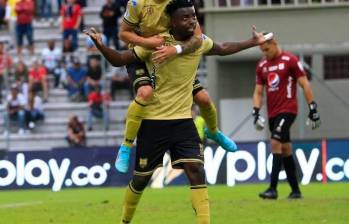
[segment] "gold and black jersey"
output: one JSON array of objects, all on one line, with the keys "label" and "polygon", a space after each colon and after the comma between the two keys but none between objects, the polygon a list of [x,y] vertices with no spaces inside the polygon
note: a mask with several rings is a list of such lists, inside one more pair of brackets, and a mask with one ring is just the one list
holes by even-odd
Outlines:
[{"label": "gold and black jersey", "polygon": [[171,0],[129,0],[128,2],[126,11],[124,17],[124,22],[131,26],[133,26],[138,33],[142,36],[147,37],[153,36],[164,32],[168,30],[169,26],[169,22],[170,20],[168,16],[165,11],[166,7]]},{"label": "gold and black jersey", "polygon": [[[138,58],[146,62],[148,70],[153,72],[155,77],[155,88],[153,97],[146,109],[146,113],[144,119],[161,120],[167,120],[191,118],[191,108],[193,101],[192,90],[193,92],[193,85],[196,75],[198,66],[202,55],[211,50],[213,46],[213,41],[209,38],[203,35],[203,44],[198,50],[192,53],[176,57],[161,64],[156,66],[151,61],[151,57],[152,51],[138,46],[133,49]],[[172,35],[166,33],[161,35],[165,37],[166,44],[171,45],[181,44],[181,42],[177,42]]]}]

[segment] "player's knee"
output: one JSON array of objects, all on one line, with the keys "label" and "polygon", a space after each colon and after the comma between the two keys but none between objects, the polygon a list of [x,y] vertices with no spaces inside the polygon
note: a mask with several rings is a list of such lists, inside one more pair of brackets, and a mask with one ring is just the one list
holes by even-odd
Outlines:
[{"label": "player's knee", "polygon": [[131,183],[134,189],[138,191],[143,191],[146,187],[151,177],[151,175],[147,176],[139,176],[135,175],[133,178]]},{"label": "player's knee", "polygon": [[279,140],[275,139],[272,138],[271,141],[271,149],[272,153],[276,153],[278,154],[282,153],[282,144]]},{"label": "player's knee", "polygon": [[138,88],[137,93],[137,97],[141,99],[143,101],[150,101],[153,95],[153,88],[151,86],[147,85],[146,86],[142,86]]},{"label": "player's knee", "polygon": [[184,165],[184,169],[187,175],[189,181],[191,185],[200,185],[205,184],[205,174],[204,167],[202,164],[198,163],[188,163]]},{"label": "player's knee", "polygon": [[203,107],[208,107],[210,106],[212,102],[210,97],[207,91],[206,90],[203,90],[199,91],[199,92],[195,94],[194,99],[195,102],[198,106]]}]

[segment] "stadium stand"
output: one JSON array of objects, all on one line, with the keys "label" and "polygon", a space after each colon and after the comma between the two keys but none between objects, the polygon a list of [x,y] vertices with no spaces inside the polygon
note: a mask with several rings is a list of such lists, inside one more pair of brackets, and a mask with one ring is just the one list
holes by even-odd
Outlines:
[{"label": "stadium stand", "polygon": [[[48,102],[43,105],[45,116],[45,121],[39,121],[34,129],[21,134],[17,134],[18,126],[15,122],[10,122],[10,127],[6,127],[2,115],[0,121],[0,149],[16,150],[48,150],[52,148],[60,148],[69,146],[65,139],[67,132],[67,122],[71,114],[77,114],[82,121],[86,124],[88,112],[86,102],[70,102],[66,90],[61,88],[54,88],[54,78],[52,74],[48,74],[49,86],[49,93]],[[97,120],[94,125],[93,131],[87,131],[87,146],[113,146],[121,143],[123,135],[124,121],[124,117],[131,97],[128,89],[122,89],[117,92],[109,107],[110,127],[108,131],[103,130],[103,120]],[[54,39],[56,47],[62,48],[63,44],[59,21],[58,17],[54,15],[53,19],[39,18],[35,18],[33,22],[35,51],[33,57],[24,47],[21,61],[24,61],[29,70],[34,61],[40,59],[42,50],[47,47],[47,42]],[[83,10],[85,27],[94,27],[102,31],[102,21],[100,17],[101,8],[105,1],[89,0],[87,6]],[[16,43],[13,41],[14,37],[8,29],[0,28],[0,41],[6,43],[7,53],[13,57],[15,65],[19,61],[19,57],[16,54]],[[68,64],[73,62],[70,61],[71,55],[79,58],[80,62],[86,65],[88,52],[86,45],[86,37],[81,31],[78,35],[78,49],[72,54],[65,55]],[[110,66],[103,68],[103,88],[109,88],[113,71]],[[205,85],[206,70],[203,62],[200,67],[199,77]],[[0,106],[0,114],[3,115],[6,111],[5,106],[5,101]],[[2,94],[6,96],[10,86],[6,86],[6,90]],[[103,61],[101,65],[107,65]],[[6,83],[10,84],[10,78]]]}]

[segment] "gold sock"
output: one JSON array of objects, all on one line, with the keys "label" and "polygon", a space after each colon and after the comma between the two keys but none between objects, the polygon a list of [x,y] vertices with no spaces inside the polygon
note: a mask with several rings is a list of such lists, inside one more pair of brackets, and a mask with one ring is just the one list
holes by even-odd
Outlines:
[{"label": "gold sock", "polygon": [[146,102],[143,101],[137,98],[129,105],[126,118],[126,123],[124,135],[124,139],[122,145],[129,146],[127,147],[132,147],[134,140],[136,137],[140,127],[143,118],[145,113]]},{"label": "gold sock", "polygon": [[206,125],[208,129],[211,133],[216,133],[218,130],[218,125],[217,112],[214,104],[212,103],[207,107],[199,106],[200,110],[200,114],[204,119],[206,123]]},{"label": "gold sock", "polygon": [[122,211],[121,224],[130,223],[133,217],[137,206],[140,199],[143,193],[136,190],[133,188],[131,183],[130,183],[127,188],[125,194]]},{"label": "gold sock", "polygon": [[191,186],[192,202],[193,209],[195,210],[197,220],[196,224],[209,224],[210,222],[210,211],[209,206],[208,193],[207,186],[205,185],[200,185],[196,186]]}]

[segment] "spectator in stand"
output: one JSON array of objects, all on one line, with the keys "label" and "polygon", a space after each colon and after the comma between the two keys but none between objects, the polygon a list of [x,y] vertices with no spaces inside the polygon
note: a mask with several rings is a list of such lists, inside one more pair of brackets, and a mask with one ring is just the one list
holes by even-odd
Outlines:
[{"label": "spectator in stand", "polygon": [[4,113],[5,132],[6,135],[9,132],[7,131],[10,126],[10,121],[17,121],[19,126],[18,134],[24,134],[25,131],[26,121],[25,115],[24,108],[26,104],[26,100],[23,95],[19,92],[18,88],[16,85],[12,85],[10,94],[7,97],[7,111],[8,112]]},{"label": "spectator in stand", "polygon": [[85,92],[87,96],[91,90],[97,87],[101,87],[102,71],[102,69],[100,63],[97,59],[93,58],[89,61],[87,73],[87,79],[85,85]]},{"label": "spectator in stand", "polygon": [[21,91],[23,95],[25,98],[26,99],[28,98],[29,78],[29,74],[28,69],[26,65],[23,61],[20,60],[16,65],[15,67],[14,76],[15,82],[18,87]]},{"label": "spectator in stand", "polygon": [[[78,4],[81,8],[82,9],[86,7],[87,7],[87,0],[76,0],[76,4]],[[85,26],[84,19],[84,15],[82,14],[81,18],[81,22],[79,27],[80,31],[83,31]]]},{"label": "spectator in stand", "polygon": [[7,1],[5,0],[0,0],[0,31],[3,28],[7,28],[8,26],[9,21],[10,17],[11,10],[9,5],[7,5]]},{"label": "spectator in stand", "polygon": [[4,42],[0,42],[0,104],[2,101],[2,92],[4,88],[5,78],[6,73],[11,67],[13,62],[11,57],[6,51]]},{"label": "spectator in stand", "polygon": [[86,99],[86,95],[84,91],[84,84],[86,80],[87,76],[87,71],[85,67],[81,66],[80,62],[76,59],[73,63],[73,66],[69,67],[67,70],[67,77],[65,86],[68,91],[68,95],[71,101],[78,102],[83,101]]},{"label": "spectator in stand", "polygon": [[54,88],[59,88],[61,87],[61,83],[66,79],[66,67],[64,61],[60,60],[57,65],[57,66],[53,72],[54,78],[55,76]]},{"label": "spectator in stand", "polygon": [[77,116],[75,115],[71,115],[70,119],[69,117],[68,128],[68,134],[66,138],[70,147],[85,147],[86,145],[86,137],[84,125],[79,120]]},{"label": "spectator in stand", "polygon": [[30,71],[29,72],[29,91],[33,91],[37,92],[38,91],[43,90],[43,92],[44,102],[48,102],[48,89],[47,72],[46,68],[41,64],[37,61],[34,61],[34,62]]},{"label": "spectator in stand", "polygon": [[47,48],[43,49],[41,54],[44,66],[45,66],[48,72],[52,74],[54,70],[57,66],[58,62],[60,61],[62,56],[62,52],[60,48],[55,47],[55,41],[53,40],[51,40],[47,42]]},{"label": "spectator in stand", "polygon": [[91,131],[93,130],[93,118],[103,119],[104,130],[109,130],[109,110],[110,96],[107,95],[109,94],[103,94],[102,95],[100,86],[96,86],[89,94],[88,97],[88,101],[89,109],[87,121],[88,130]]},{"label": "spectator in stand", "polygon": [[13,46],[17,45],[16,44],[17,37],[16,33],[16,29],[17,17],[15,7],[17,3],[20,0],[7,0],[7,5],[10,9],[10,13],[8,23],[8,27],[9,33],[11,37],[11,43],[9,43]]},{"label": "spectator in stand", "polygon": [[29,94],[27,104],[25,107],[26,120],[28,128],[31,130],[35,128],[36,124],[35,122],[39,121],[44,119],[44,115],[43,108],[42,99],[37,95],[35,91],[30,91]]},{"label": "spectator in stand", "polygon": [[103,21],[103,34],[106,36],[107,40],[107,47],[112,39],[115,49],[120,49],[118,35],[118,20],[121,15],[122,15],[121,10],[120,1],[113,2],[113,0],[107,0],[105,5],[102,8],[100,15]]},{"label": "spectator in stand", "polygon": [[55,79],[54,87],[58,87],[60,76],[60,74],[56,69],[58,66],[60,59],[61,61],[62,56],[62,52],[60,48],[55,47],[55,41],[53,40],[48,41],[48,47],[42,50],[42,54],[41,52],[43,63],[49,74],[53,74]]},{"label": "spectator in stand", "polygon": [[52,0],[36,0],[37,5],[37,9],[39,9],[39,16],[42,18],[40,19],[44,19],[52,21]]},{"label": "spectator in stand", "polygon": [[15,9],[17,16],[16,30],[17,44],[17,52],[20,57],[22,54],[23,39],[25,35],[27,38],[29,51],[32,56],[34,52],[33,27],[32,24],[34,12],[34,4],[32,0],[21,0],[16,3]]},{"label": "spectator in stand", "polygon": [[65,40],[71,38],[72,42],[72,47],[74,51],[78,48],[78,30],[80,26],[82,15],[82,11],[80,5],[76,4],[74,0],[67,0],[67,4],[63,4],[61,11],[61,29],[63,33],[63,40]]},{"label": "spectator in stand", "polygon": [[132,85],[125,66],[121,67],[114,67],[113,70],[113,75],[111,79],[111,95],[113,100],[115,100],[117,91],[121,89],[125,89],[129,90],[130,95],[130,99],[132,99],[134,98],[133,87]]}]

